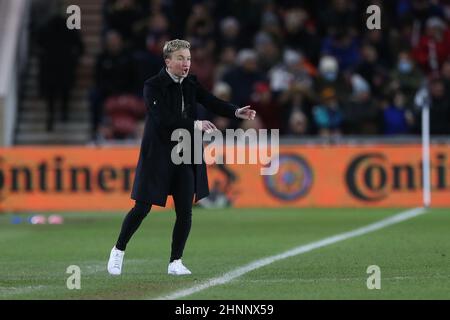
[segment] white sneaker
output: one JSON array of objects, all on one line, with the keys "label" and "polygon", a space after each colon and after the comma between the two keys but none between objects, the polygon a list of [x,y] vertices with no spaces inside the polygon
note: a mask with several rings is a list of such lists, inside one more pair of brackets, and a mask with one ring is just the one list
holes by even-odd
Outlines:
[{"label": "white sneaker", "polygon": [[110,275],[120,275],[121,273],[124,255],[125,251],[118,250],[115,246],[114,246],[111,251],[109,260],[107,268]]},{"label": "white sneaker", "polygon": [[191,274],[191,271],[185,267],[182,263],[181,259],[177,259],[179,260],[175,260],[169,264],[168,269],[168,274],[173,275],[187,275]]}]

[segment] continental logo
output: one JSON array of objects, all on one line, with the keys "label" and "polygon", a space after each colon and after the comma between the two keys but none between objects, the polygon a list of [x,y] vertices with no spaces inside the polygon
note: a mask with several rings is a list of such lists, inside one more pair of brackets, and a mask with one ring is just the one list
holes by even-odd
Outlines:
[{"label": "continental logo", "polygon": [[264,176],[264,184],[269,193],[276,198],[285,201],[293,201],[303,197],[310,191],[313,183],[313,172],[310,165],[308,163],[303,157],[293,154],[281,154],[279,157],[279,170],[277,174]]},{"label": "continental logo", "polygon": [[135,171],[135,167],[116,167],[109,165],[101,166],[97,168],[93,168],[87,165],[69,165],[64,157],[60,156],[53,157],[35,164],[15,164],[8,162],[4,159],[0,157],[0,194],[11,193],[72,193],[98,191],[106,193],[121,192],[129,192],[131,189]]},{"label": "continental logo", "polygon": [[[383,153],[366,153],[357,156],[352,160],[345,173],[345,179],[348,190],[355,198],[365,201],[379,201],[385,199],[391,193],[408,192],[420,190],[423,185],[422,170],[422,162],[412,163],[408,162],[400,163],[390,163],[388,158]],[[446,154],[442,153],[437,153],[431,161],[431,178],[433,190],[445,190],[450,187],[447,179],[448,167]]]}]

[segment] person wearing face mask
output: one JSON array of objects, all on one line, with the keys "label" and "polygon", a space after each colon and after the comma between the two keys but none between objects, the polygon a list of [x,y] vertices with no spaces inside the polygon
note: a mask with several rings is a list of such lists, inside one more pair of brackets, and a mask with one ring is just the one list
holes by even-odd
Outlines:
[{"label": "person wearing face mask", "polygon": [[[191,228],[192,208],[194,197],[196,202],[209,195],[208,182],[205,163],[202,158],[201,164],[185,163],[176,164],[172,156],[175,152],[178,142],[171,139],[175,129],[185,129],[190,133],[191,141],[194,141],[194,130],[210,132],[218,129],[211,122],[204,120],[198,120],[197,101],[213,113],[230,118],[237,118],[247,120],[254,120],[257,113],[248,106],[242,108],[219,99],[211,94],[201,86],[194,75],[189,75],[191,64],[190,42],[183,40],[176,39],[165,43],[163,50],[164,61],[166,65],[159,73],[145,82],[144,87],[144,97],[147,113],[142,143],[131,198],[135,201],[135,205],[124,219],[118,239],[111,251],[107,267],[109,274],[114,275],[120,275],[122,271],[122,265],[126,247],[129,241],[151,209],[152,205],[166,206],[167,195],[172,195],[175,204],[176,220],[172,235],[171,254],[168,269],[168,275],[188,275],[192,272],[184,266],[181,260],[186,242]],[[191,144],[191,156],[195,153]]]},{"label": "person wearing face mask", "polygon": [[421,85],[423,80],[423,75],[421,71],[417,68],[408,51],[404,50],[399,52],[397,59],[397,63],[396,67],[391,74],[392,81],[390,86],[392,90],[396,91],[400,91],[404,93],[406,101],[406,105],[412,105],[414,98],[415,94]]},{"label": "person wearing face mask", "polygon": [[347,100],[351,91],[351,85],[340,72],[339,67],[338,61],[334,56],[326,55],[320,58],[318,69],[318,74],[315,80],[314,87],[314,92],[321,92],[327,88],[333,88],[337,95],[339,100],[343,101]]}]

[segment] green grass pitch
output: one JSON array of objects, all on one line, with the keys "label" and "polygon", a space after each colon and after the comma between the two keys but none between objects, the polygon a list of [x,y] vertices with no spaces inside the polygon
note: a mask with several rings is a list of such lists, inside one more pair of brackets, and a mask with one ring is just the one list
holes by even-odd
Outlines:
[{"label": "green grass pitch", "polygon": [[[238,209],[216,210],[194,209],[193,226],[182,262],[194,273],[190,276],[177,277],[166,275],[174,216],[174,211],[153,212],[148,216],[130,242],[125,255],[123,274],[119,277],[110,277],[106,271],[106,263],[119,231],[125,213],[67,213],[63,215],[65,221],[63,225],[49,225],[11,224],[12,214],[0,214],[0,299],[153,299],[196,285],[259,259],[278,254],[293,248],[365,226],[400,212],[405,209],[285,209]],[[311,299],[450,299],[450,209],[430,209],[425,214],[385,228],[279,261],[247,273],[222,285],[214,286],[181,299],[237,299],[286,299],[290,300]],[[81,290],[69,290],[65,284],[70,274],[65,272],[69,265],[78,265],[81,271]],[[366,271],[369,265],[378,265],[381,271],[381,289],[368,290],[366,283],[369,276]]]}]

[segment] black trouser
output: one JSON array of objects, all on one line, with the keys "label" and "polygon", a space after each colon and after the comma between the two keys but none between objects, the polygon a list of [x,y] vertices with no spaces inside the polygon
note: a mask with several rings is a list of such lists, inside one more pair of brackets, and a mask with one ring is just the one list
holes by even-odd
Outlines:
[{"label": "black trouser", "polygon": [[[173,231],[170,262],[181,258],[183,254],[184,248],[191,228],[192,216],[192,205],[194,193],[194,186],[195,180],[192,165],[185,164],[175,165],[175,171],[171,183],[176,215],[176,220]],[[151,204],[146,202],[136,201],[134,208],[128,213],[123,222],[121,231],[115,247],[120,250],[125,250],[128,242],[140,225],[143,220],[151,210]]]},{"label": "black trouser", "polygon": [[52,131],[54,126],[55,108],[55,104],[59,99],[60,97],[61,101],[61,120],[66,123],[68,119],[68,113],[69,93],[69,89],[62,89],[62,92],[51,91],[45,96],[47,105],[47,118],[46,125],[47,131]]}]

